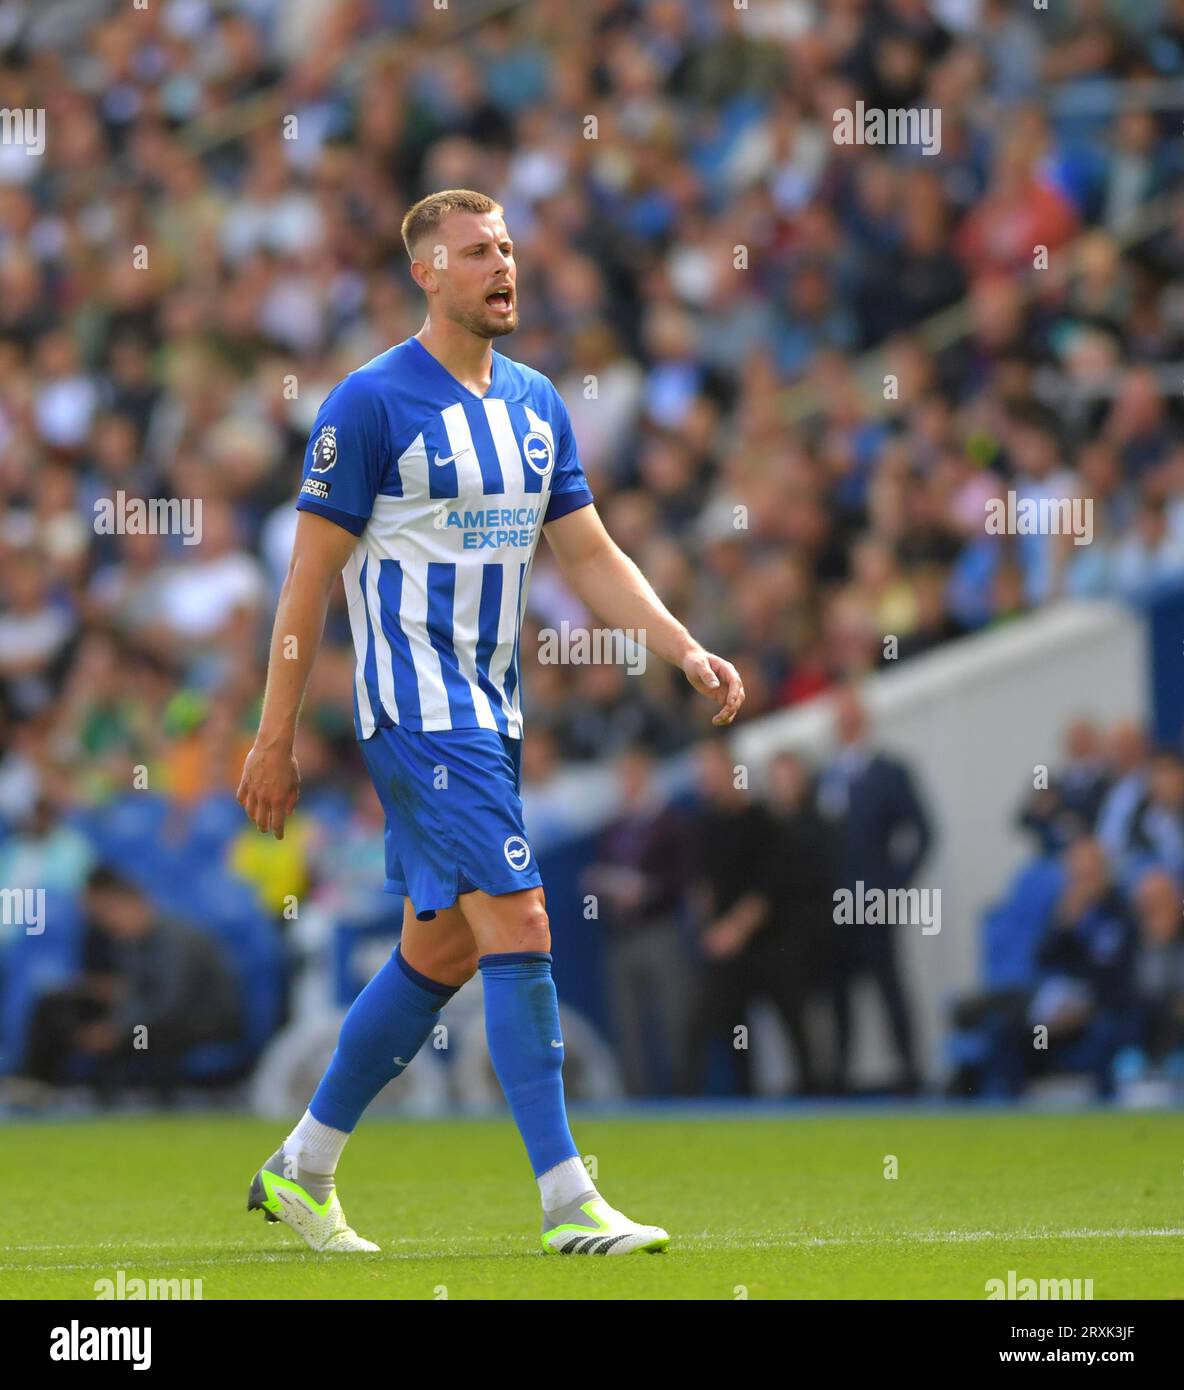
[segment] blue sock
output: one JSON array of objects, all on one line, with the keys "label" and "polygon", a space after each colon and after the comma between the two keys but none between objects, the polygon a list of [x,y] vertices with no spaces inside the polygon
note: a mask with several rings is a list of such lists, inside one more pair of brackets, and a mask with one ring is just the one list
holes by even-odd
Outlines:
[{"label": "blue sock", "polygon": [[397,947],[390,958],[358,995],[345,1017],[333,1057],[308,1107],[318,1122],[351,1133],[367,1106],[389,1081],[401,1074],[428,1037],[442,1009],[458,988],[434,982],[406,963]]},{"label": "blue sock", "polygon": [[540,952],[486,954],[477,961],[483,977],[487,1037],[492,1064],[526,1148],[536,1177],[579,1153],[568,1128],[562,1078],[563,1048],[551,1044],[561,1041],[557,995],[551,973],[551,955]]}]

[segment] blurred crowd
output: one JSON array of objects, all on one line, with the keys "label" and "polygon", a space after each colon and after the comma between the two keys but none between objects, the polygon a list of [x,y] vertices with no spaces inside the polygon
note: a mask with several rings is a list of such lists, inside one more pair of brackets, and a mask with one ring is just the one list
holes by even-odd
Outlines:
[{"label": "blurred crowd", "polygon": [[[163,795],[176,819],[235,786],[256,725],[270,620],[288,559],[299,461],[320,400],[348,371],[417,330],[423,313],[398,236],[403,211],[428,190],[471,185],[502,201],[519,262],[523,327],[498,348],[552,375],[570,407],[582,458],[609,528],[697,635],[742,669],[754,717],[1063,597],[1131,593],[1184,571],[1184,465],[1175,364],[1184,348],[1184,229],[1179,132],[1184,112],[1184,0],[1029,10],[993,0],[777,0],[738,8],[731,0],[532,0],[478,15],[472,6],[383,0],[0,0],[0,89],[7,110],[45,111],[45,153],[0,142],[0,832],[57,826],[54,872],[78,889],[88,868],[61,816],[140,786]],[[353,647],[341,592],[333,599],[297,748],[309,796],[284,845],[238,837],[228,854],[272,910],[309,885],[335,903],[382,875],[376,807],[352,738]],[[530,777],[637,746],[669,754],[697,737],[689,688],[668,670],[538,665],[532,640],[540,628],[587,621],[542,548],[523,631]],[[986,503],[1011,490],[1023,499],[1091,499],[1094,538],[985,535]],[[834,143],[833,114],[856,106],[940,109],[941,150]],[[202,538],[96,531],[95,503],[118,496],[201,500]]]},{"label": "blurred crowd", "polygon": [[1039,1076],[1065,1069],[1089,1073],[1100,1096],[1125,1095],[1148,1080],[1184,1084],[1184,766],[1179,748],[1152,748],[1139,726],[1123,723],[1105,731],[1083,718],[1068,726],[1060,767],[1036,769],[1035,786],[1023,799],[1015,822],[1031,838],[1034,854],[984,919],[981,990],[954,1005],[951,1093],[1014,1097]]}]

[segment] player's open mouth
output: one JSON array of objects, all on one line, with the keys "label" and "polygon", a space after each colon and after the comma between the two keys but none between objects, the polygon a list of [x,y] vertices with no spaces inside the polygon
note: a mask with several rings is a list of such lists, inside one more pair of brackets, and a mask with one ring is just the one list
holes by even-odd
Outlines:
[{"label": "player's open mouth", "polygon": [[512,311],[513,305],[513,292],[509,289],[503,289],[492,293],[485,298],[488,306],[500,312],[508,313]]}]

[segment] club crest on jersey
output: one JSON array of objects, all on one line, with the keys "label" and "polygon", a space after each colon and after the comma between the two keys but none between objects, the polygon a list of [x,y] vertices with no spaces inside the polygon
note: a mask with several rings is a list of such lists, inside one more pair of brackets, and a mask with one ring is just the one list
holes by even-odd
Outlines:
[{"label": "club crest on jersey", "polygon": [[338,452],[335,426],[324,425],[313,446],[313,461],[310,470],[315,473],[323,473],[328,471],[336,464]]},{"label": "club crest on jersey", "polygon": [[550,440],[540,432],[532,431],[524,437],[522,448],[527,464],[540,476],[544,476],[552,469],[554,462],[554,454]]}]

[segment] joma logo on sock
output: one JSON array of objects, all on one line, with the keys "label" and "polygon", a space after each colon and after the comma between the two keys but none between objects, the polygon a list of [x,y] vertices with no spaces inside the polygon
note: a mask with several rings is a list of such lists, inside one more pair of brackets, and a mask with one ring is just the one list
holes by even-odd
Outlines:
[{"label": "joma logo on sock", "polygon": [[132,1361],[134,1370],[148,1370],[151,1365],[151,1328],[103,1327],[81,1326],[77,1320],[72,1320],[69,1326],[58,1326],[51,1330],[50,1359],[56,1361]]},{"label": "joma logo on sock", "polygon": [[125,1270],[116,1270],[116,1279],[102,1278],[95,1281],[94,1287],[97,1300],[202,1300],[202,1279],[155,1279],[127,1278]]}]

